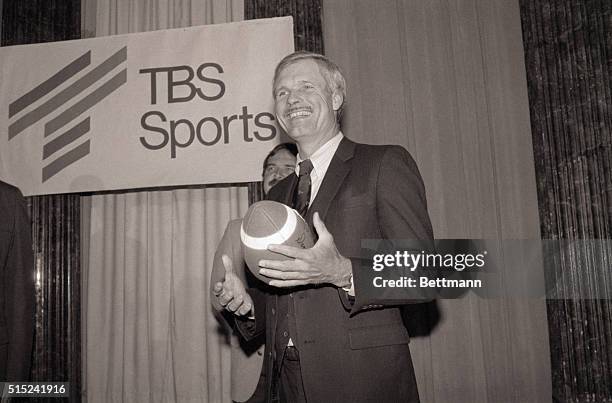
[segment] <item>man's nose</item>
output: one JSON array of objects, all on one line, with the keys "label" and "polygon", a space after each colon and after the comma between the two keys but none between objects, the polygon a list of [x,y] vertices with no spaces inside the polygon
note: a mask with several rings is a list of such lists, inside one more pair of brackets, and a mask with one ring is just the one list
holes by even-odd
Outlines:
[{"label": "man's nose", "polygon": [[299,102],[300,100],[299,96],[296,91],[290,91],[287,97],[287,102],[289,105],[293,105]]}]

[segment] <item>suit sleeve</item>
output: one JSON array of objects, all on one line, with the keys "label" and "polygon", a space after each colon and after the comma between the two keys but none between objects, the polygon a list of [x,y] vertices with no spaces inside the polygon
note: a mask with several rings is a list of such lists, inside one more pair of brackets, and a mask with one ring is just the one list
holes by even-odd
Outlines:
[{"label": "suit sleeve", "polygon": [[31,225],[25,202],[21,192],[16,190],[14,200],[14,216],[15,220],[6,262],[8,276],[4,288],[6,299],[9,345],[7,367],[7,381],[25,381],[29,380],[29,374],[33,341],[35,314],[34,260],[32,246]]},{"label": "suit sleeve", "polygon": [[246,341],[250,341],[264,334],[265,334],[266,314],[266,294],[254,287],[247,290],[253,301],[255,316],[254,318],[249,318],[234,316],[234,319],[237,330]]},{"label": "suit sleeve", "polygon": [[[408,152],[401,146],[388,147],[380,162],[376,180],[376,213],[382,238],[389,241],[386,246],[390,253],[397,245],[393,241],[402,239],[401,249],[409,249],[415,252],[433,250],[434,246],[432,228],[427,210],[427,205],[424,185],[416,164]],[[402,270],[389,270],[373,272],[371,259],[352,258],[355,299],[351,309],[351,314],[365,308],[378,308],[390,305],[397,305],[429,301],[426,296],[418,295],[419,291],[387,287],[377,288],[373,287],[373,277],[378,276],[396,278],[411,274]]]},{"label": "suit sleeve", "polygon": [[382,160],[377,180],[377,216],[384,239],[408,239],[419,240],[421,244],[429,249],[433,247],[433,232],[427,209],[427,205],[424,185],[416,164],[408,152],[401,147],[392,147],[387,150]]}]

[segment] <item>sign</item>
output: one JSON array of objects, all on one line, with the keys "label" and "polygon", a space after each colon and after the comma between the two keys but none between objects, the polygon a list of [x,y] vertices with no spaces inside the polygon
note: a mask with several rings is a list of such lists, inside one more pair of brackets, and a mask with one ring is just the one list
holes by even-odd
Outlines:
[{"label": "sign", "polygon": [[279,141],[280,133],[273,113],[272,84],[274,68],[283,57],[293,51],[293,30],[291,17],[285,17],[70,41],[0,48],[1,79],[0,85],[0,178],[19,187],[25,195],[30,195],[199,184],[248,182],[261,180],[261,164],[269,150]]}]

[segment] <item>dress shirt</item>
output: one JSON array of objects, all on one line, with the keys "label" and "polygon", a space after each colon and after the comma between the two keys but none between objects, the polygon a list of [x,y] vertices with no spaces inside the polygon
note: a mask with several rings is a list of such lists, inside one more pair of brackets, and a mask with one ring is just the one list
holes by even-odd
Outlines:
[{"label": "dress shirt", "polygon": [[[343,133],[339,131],[333,138],[329,140],[309,157],[313,165],[313,169],[310,174],[311,180],[311,194],[309,202],[311,206],[316,196],[333,157],[343,137]],[[295,171],[299,177],[299,163],[303,160],[298,153]]]}]

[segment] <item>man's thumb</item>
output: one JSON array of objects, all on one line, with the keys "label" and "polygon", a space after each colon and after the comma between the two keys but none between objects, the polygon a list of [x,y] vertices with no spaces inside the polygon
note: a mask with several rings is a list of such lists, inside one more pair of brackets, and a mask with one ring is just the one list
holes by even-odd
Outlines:
[{"label": "man's thumb", "polygon": [[222,259],[226,274],[231,273],[233,274],[234,273],[232,260],[231,259],[230,257],[226,255],[222,255]]},{"label": "man's thumb", "polygon": [[331,237],[331,232],[330,234],[324,223],[320,217],[318,212],[315,212],[313,216],[313,224],[317,233],[319,239],[324,238]]}]

